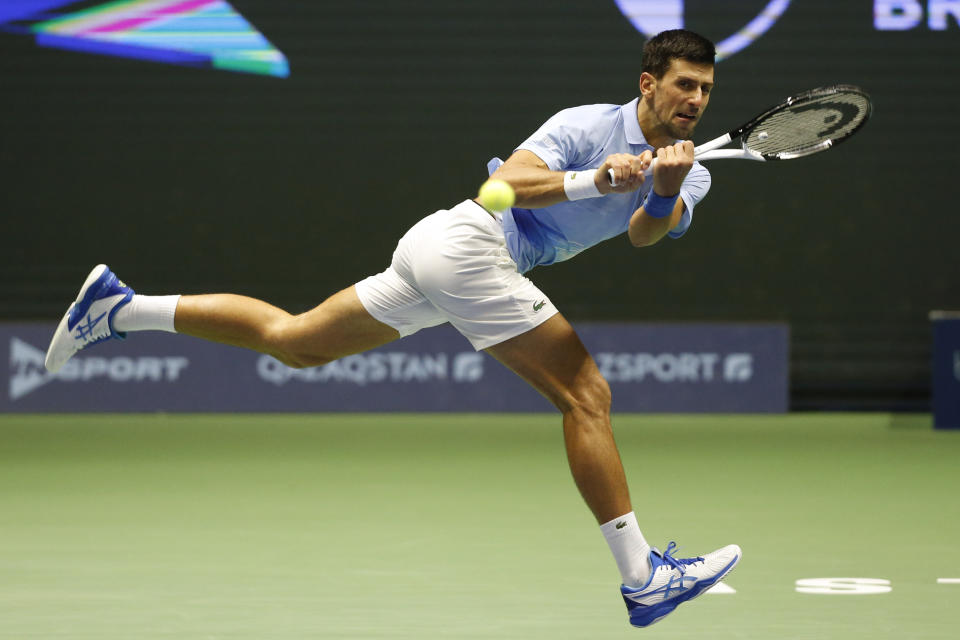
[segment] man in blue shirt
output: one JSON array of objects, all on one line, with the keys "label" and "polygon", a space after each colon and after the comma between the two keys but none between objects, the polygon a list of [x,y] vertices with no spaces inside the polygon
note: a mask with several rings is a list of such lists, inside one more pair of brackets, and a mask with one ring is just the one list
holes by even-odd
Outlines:
[{"label": "man in blue shirt", "polygon": [[[740,560],[741,550],[733,544],[700,557],[681,559],[649,546],[639,528],[611,428],[609,387],[570,324],[524,274],[534,267],[569,259],[584,249],[625,232],[636,247],[650,246],[666,236],[681,237],[690,226],[694,208],[710,188],[709,172],[694,162],[691,136],[708,103],[714,82],[714,45],[690,31],[676,30],[659,34],[644,45],[639,98],[625,105],[588,105],[560,111],[520,145],[506,161],[491,160],[492,176],[509,182],[516,194],[516,206],[505,211],[487,211],[472,199],[426,217],[409,230],[399,242],[389,269],[335,294],[311,311],[295,316],[262,301],[238,295],[138,296],[103,264],[93,269],[55,332],[45,362],[55,372],[78,350],[132,331],[164,329],[267,353],[293,367],[319,366],[345,356],[370,349],[430,326],[450,322],[479,350],[485,350],[545,395],[561,411],[567,455],[574,480],[607,540],[622,577],[621,593],[634,626],[647,626],[663,618],[683,602],[700,595],[724,577]],[[644,175],[652,166],[652,180]]]},{"label": "man in blue shirt", "polygon": [[[564,110],[554,116],[520,146],[506,167],[496,157],[489,165],[497,178],[514,177],[520,167],[544,168],[554,172],[596,170],[612,155],[639,157],[656,149],[646,138],[638,120],[640,98],[623,105],[588,105]],[[508,246],[522,273],[538,265],[546,265],[569,259],[587,247],[627,231],[632,214],[639,209],[654,186],[648,180],[638,188],[611,189],[607,197],[570,200],[568,195],[562,200],[535,209],[515,208],[503,214],[503,224]],[[710,185],[709,171],[695,163],[678,188],[683,205],[681,220],[666,233],[673,238],[680,238],[690,225],[694,206],[706,195]],[[665,139],[653,141],[668,147],[682,131],[669,130]],[[614,170],[617,159],[613,157],[607,165]],[[608,186],[603,182],[597,189],[602,194]],[[667,191],[674,185],[665,185]]]}]

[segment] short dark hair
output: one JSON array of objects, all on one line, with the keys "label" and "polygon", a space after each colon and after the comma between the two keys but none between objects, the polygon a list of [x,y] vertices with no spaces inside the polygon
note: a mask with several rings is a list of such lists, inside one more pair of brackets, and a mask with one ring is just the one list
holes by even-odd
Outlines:
[{"label": "short dark hair", "polygon": [[680,29],[662,31],[645,43],[642,54],[642,66],[641,71],[649,73],[658,79],[662,78],[668,70],[673,59],[682,59],[693,63],[714,65],[716,53],[715,45],[706,38],[691,31]]}]

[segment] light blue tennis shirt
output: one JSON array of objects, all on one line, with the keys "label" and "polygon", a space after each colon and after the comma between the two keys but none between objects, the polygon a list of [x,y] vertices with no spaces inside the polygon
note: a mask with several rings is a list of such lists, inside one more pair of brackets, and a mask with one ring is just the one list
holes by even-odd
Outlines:
[{"label": "light blue tennis shirt", "polygon": [[[508,249],[521,274],[537,266],[568,260],[593,245],[627,231],[630,219],[654,184],[649,177],[641,188],[634,192],[573,201],[566,201],[540,209],[514,208],[504,212],[502,222]],[[532,151],[553,171],[583,170],[600,167],[608,155],[616,153],[638,154],[654,148],[647,143],[637,120],[638,98],[624,105],[595,104],[565,109],[552,117],[516,149]],[[680,196],[686,207],[681,222],[667,234],[674,239],[682,236],[690,226],[694,207],[708,192],[711,182],[709,171],[695,162],[681,187]],[[494,157],[488,164],[488,172],[492,174],[504,161]]]}]

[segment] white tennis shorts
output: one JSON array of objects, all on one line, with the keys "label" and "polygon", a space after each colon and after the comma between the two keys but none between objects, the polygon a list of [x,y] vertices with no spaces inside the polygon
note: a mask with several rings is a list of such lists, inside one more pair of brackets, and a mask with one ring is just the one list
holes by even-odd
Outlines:
[{"label": "white tennis shorts", "polygon": [[516,262],[509,256],[501,224],[477,203],[467,200],[448,210],[441,210],[419,221],[400,240],[387,270],[358,282],[354,287],[363,306],[376,319],[394,328],[404,337],[421,329],[449,322],[479,351],[535,328],[558,312],[551,302],[529,279],[518,273]]}]

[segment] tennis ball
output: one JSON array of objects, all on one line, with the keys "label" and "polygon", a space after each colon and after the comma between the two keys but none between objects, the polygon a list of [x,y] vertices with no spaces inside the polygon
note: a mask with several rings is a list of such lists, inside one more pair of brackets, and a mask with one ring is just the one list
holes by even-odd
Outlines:
[{"label": "tennis ball", "polygon": [[503,211],[513,206],[515,202],[515,193],[510,184],[505,181],[497,179],[492,179],[485,182],[479,189],[478,198],[480,202],[486,209],[494,211]]}]

